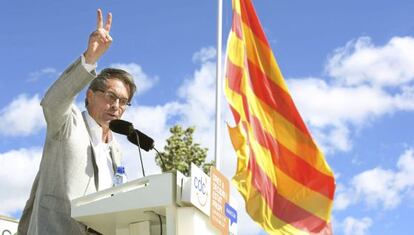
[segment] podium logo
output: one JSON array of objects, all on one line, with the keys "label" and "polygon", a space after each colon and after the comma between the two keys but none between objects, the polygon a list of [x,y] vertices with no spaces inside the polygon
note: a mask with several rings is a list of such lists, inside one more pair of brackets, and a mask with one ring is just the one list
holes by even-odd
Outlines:
[{"label": "podium logo", "polygon": [[5,229],[7,230],[3,230],[1,234],[2,235],[12,235],[12,234],[9,230]]},{"label": "podium logo", "polygon": [[201,206],[205,206],[207,202],[208,198],[208,197],[207,178],[200,176],[196,177],[194,177],[194,181],[193,184],[196,190],[196,193],[198,201]]}]

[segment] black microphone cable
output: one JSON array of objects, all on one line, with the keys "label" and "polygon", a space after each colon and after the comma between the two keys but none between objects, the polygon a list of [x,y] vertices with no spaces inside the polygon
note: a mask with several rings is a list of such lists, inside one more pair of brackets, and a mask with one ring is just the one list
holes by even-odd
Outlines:
[{"label": "black microphone cable", "polygon": [[152,213],[157,216],[158,216],[160,227],[160,235],[164,234],[163,233],[162,222],[162,217],[166,217],[156,212],[151,210],[152,211],[144,211],[144,213]]},{"label": "black microphone cable", "polygon": [[160,235],[164,234],[163,233],[162,226],[162,222],[161,215],[157,213],[158,219],[159,217],[160,229]]},{"label": "black microphone cable", "polygon": [[162,157],[158,150],[154,147],[153,149],[157,152],[157,154],[159,157],[161,161],[162,165],[166,172],[167,170],[167,169],[164,162]]}]

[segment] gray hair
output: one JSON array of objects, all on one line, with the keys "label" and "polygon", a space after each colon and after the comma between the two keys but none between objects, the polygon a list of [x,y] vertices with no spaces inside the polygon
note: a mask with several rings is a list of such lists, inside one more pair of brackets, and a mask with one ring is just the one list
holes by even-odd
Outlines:
[{"label": "gray hair", "polygon": [[[117,79],[121,81],[126,85],[129,87],[129,96],[128,101],[130,102],[131,101],[136,90],[136,86],[132,75],[124,70],[120,69],[112,68],[105,68],[99,73],[95,79],[93,79],[88,88],[88,90],[96,91],[101,90],[105,90],[107,89],[107,85],[106,83],[108,79]],[[88,104],[87,98],[85,98],[85,106],[89,105]]]}]

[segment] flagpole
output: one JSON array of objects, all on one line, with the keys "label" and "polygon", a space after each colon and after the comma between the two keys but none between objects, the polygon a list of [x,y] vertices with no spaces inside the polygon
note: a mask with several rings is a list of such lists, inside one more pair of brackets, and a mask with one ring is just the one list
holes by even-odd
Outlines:
[{"label": "flagpole", "polygon": [[215,138],[215,166],[220,171],[221,165],[220,142],[220,138],[221,122],[220,118],[221,114],[220,110],[221,104],[221,94],[222,62],[222,5],[222,0],[218,0],[218,4],[217,25],[217,52],[216,75],[216,103]]}]

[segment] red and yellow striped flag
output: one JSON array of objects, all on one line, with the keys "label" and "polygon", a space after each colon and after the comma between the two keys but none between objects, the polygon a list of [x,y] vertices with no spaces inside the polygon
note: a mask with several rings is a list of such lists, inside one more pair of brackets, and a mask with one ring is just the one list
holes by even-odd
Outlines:
[{"label": "red and yellow striped flag", "polygon": [[333,173],[324,158],[323,154],[314,141],[294,104],[250,0],[232,0],[233,16],[232,29],[229,36],[227,49],[226,82],[225,92],[237,126],[229,129],[230,136],[238,158],[236,174],[233,178],[234,183],[246,201],[246,209],[252,219],[258,223],[270,234],[332,234],[330,218],[335,188],[335,182]]}]

